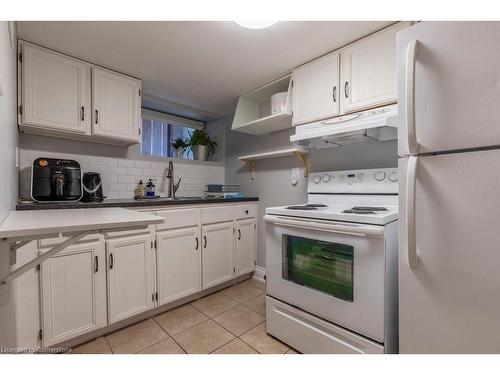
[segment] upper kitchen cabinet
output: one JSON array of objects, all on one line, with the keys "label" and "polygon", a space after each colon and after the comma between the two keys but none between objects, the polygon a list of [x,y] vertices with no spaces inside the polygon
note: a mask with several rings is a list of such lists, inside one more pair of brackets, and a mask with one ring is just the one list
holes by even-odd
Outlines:
[{"label": "upper kitchen cabinet", "polygon": [[18,123],[21,131],[35,134],[77,139],[97,142],[128,145],[140,142],[140,131],[141,83],[138,79],[114,72],[48,49],[21,40],[19,44],[18,77],[18,90],[19,110]]},{"label": "upper kitchen cabinet", "polygon": [[339,101],[339,53],[331,53],[294,70],[292,74],[292,82],[293,98],[292,102],[293,116],[293,126],[311,122],[331,117],[337,116],[340,110]]},{"label": "upper kitchen cabinet", "polygon": [[347,113],[397,102],[396,36],[397,32],[409,26],[409,22],[400,22],[348,46],[341,50],[341,93],[340,109],[341,113]]},{"label": "upper kitchen cabinet", "polygon": [[97,136],[114,140],[130,141],[132,143],[140,143],[140,98],[141,82],[136,79],[104,69],[92,67],[92,104],[93,110],[92,133]]},{"label": "upper kitchen cabinet", "polygon": [[31,44],[23,43],[20,47],[19,63],[20,83],[19,97],[20,101],[19,114],[20,125],[23,130],[31,130],[41,133],[45,131],[51,132],[87,135],[91,134],[90,122],[91,96],[90,65],[80,61]]},{"label": "upper kitchen cabinet", "polygon": [[292,127],[291,98],[291,77],[288,75],[281,78],[239,97],[232,125],[232,130],[253,135],[260,135],[267,134]]}]

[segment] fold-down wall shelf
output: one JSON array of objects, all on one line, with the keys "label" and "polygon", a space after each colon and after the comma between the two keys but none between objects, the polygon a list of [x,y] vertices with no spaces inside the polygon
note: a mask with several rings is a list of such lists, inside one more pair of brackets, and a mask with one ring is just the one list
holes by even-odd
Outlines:
[{"label": "fold-down wall shelf", "polygon": [[304,168],[304,176],[307,177],[308,175],[308,158],[309,152],[307,149],[300,147],[289,147],[291,148],[277,150],[266,152],[248,155],[238,157],[238,159],[244,162],[252,173],[252,179],[255,179],[255,160],[282,157],[290,156],[294,156],[298,159],[300,166]]}]

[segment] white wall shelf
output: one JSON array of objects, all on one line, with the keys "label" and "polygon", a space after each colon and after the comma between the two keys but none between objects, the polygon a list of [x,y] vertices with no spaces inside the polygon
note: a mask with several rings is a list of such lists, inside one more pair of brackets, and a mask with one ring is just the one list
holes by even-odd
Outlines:
[{"label": "white wall shelf", "polygon": [[[254,135],[260,135],[267,134],[292,127],[291,98],[291,74],[285,76],[239,97],[235,114],[232,125],[232,130]],[[285,107],[285,111],[277,114],[271,114],[271,96],[280,92],[288,92]]]},{"label": "white wall shelf", "polygon": [[247,155],[238,157],[238,159],[245,163],[248,168],[252,174],[252,179],[255,179],[255,160],[281,157],[294,156],[298,159],[300,165],[304,170],[304,176],[307,177],[308,175],[308,166],[309,152],[307,149],[300,147],[292,147],[283,149],[266,152]]}]

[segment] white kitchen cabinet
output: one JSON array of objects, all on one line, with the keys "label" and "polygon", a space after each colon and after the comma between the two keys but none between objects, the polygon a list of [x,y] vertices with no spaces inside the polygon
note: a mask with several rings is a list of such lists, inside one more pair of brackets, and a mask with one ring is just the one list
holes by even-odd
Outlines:
[{"label": "white kitchen cabinet", "polygon": [[114,72],[102,68],[92,67],[92,104],[93,110],[92,133],[97,136],[113,139],[140,143],[140,96],[141,84],[139,80]]},{"label": "white kitchen cabinet", "polygon": [[236,256],[236,272],[237,276],[249,273],[255,271],[256,241],[256,223],[254,219],[244,219],[236,222],[236,244],[235,248]]},{"label": "white kitchen cabinet", "polygon": [[135,78],[96,66],[90,63],[23,41],[19,41],[18,78],[18,96],[19,106],[18,123],[22,132],[97,142],[128,145],[140,142],[141,102],[141,81]]},{"label": "white kitchen cabinet", "polygon": [[292,71],[292,94],[293,126],[297,125],[337,116],[340,110],[339,101],[340,94],[339,85],[339,53],[332,53],[313,61]]},{"label": "white kitchen cabinet", "polygon": [[396,33],[400,30],[408,26],[409,22],[401,22],[378,32],[346,47],[341,50],[341,90],[340,112],[345,113],[353,112],[369,108],[397,102]]},{"label": "white kitchen cabinet", "polygon": [[106,299],[106,273],[105,250],[104,241],[102,239],[76,244],[47,260],[41,264],[41,283],[42,341],[43,347],[47,347],[95,330],[107,325]]},{"label": "white kitchen cabinet", "polygon": [[35,45],[24,43],[20,45],[21,53],[19,57],[20,81],[19,89],[20,105],[19,112],[21,128],[45,129],[51,131],[73,133],[84,135],[90,135],[91,131],[90,123],[91,99],[91,69],[89,64]]},{"label": "white kitchen cabinet", "polygon": [[132,232],[128,235],[124,233],[119,237],[107,239],[106,244],[108,287],[108,312],[110,324],[138,314],[153,308],[155,304],[154,262],[155,261],[152,236],[150,232],[140,233]]},{"label": "white kitchen cabinet", "polygon": [[[269,83],[239,97],[231,128],[232,130],[253,135],[260,135],[267,134],[292,127],[291,115],[291,74],[287,75]],[[281,108],[275,106],[273,111],[272,96],[279,93],[286,93],[286,98]]]},{"label": "white kitchen cabinet", "polygon": [[158,301],[158,305],[162,305],[167,303],[195,293],[201,290],[201,253],[200,230],[199,226],[168,230],[156,233],[157,278]]},{"label": "white kitchen cabinet", "polygon": [[203,289],[217,285],[233,278],[236,272],[234,262],[234,223],[233,221],[214,224],[202,225],[202,271]]}]

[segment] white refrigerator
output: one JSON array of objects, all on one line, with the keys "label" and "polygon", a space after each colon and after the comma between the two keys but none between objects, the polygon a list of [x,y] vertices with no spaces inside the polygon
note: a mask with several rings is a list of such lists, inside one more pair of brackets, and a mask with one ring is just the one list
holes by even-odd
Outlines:
[{"label": "white refrigerator", "polygon": [[397,37],[399,126],[398,138],[400,188],[399,291],[399,348],[401,353],[500,353],[500,22],[422,22],[400,32]]}]

